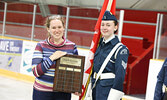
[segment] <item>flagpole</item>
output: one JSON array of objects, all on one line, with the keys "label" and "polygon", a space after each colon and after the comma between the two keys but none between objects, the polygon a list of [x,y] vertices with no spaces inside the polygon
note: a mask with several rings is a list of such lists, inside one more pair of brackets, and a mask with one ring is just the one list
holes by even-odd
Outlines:
[{"label": "flagpole", "polygon": [[111,4],[113,3],[113,0],[109,0],[107,7],[106,11],[107,9],[109,12],[111,8]]},{"label": "flagpole", "polygon": [[87,81],[85,82],[83,82],[82,94],[81,95],[79,100],[84,100],[86,95],[88,85],[90,81],[90,78],[92,70],[93,65],[94,53],[95,53],[98,46],[101,35],[100,28],[101,24],[101,20],[103,16],[105,11],[108,10],[113,14],[115,14],[116,0],[104,0],[103,7],[102,5],[101,11],[98,18],[97,22],[94,29],[95,31],[91,45],[89,54],[87,63],[84,69],[85,70],[84,72],[84,76],[83,81]]}]

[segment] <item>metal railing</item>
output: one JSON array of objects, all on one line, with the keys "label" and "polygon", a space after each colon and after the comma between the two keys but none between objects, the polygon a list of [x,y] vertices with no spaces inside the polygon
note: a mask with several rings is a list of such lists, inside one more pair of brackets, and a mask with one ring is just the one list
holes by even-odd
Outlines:
[{"label": "metal railing", "polygon": [[[33,12],[27,12],[17,11],[13,11],[7,10],[7,8],[8,4],[6,2],[2,2],[4,3],[4,10],[0,10],[0,12],[4,12],[3,25],[2,36],[8,36],[5,33],[5,28],[6,24],[16,25],[31,26],[31,38],[22,37],[18,36],[20,38],[24,38],[34,41],[32,40],[36,40],[40,41],[40,39],[38,39],[34,38],[34,31],[36,27],[44,28],[44,26],[40,25],[36,25],[35,23],[36,19],[36,15],[41,15],[41,13],[36,12],[37,6],[36,4],[33,4]],[[7,12],[20,13],[31,14],[33,15],[32,24],[25,24],[21,23],[11,22],[6,21],[6,14]],[[119,14],[119,21],[118,19],[119,25],[118,36],[121,41],[122,36],[123,38],[144,39],[141,37],[130,36],[122,35],[123,22],[124,23],[140,24],[147,25],[151,25],[155,26],[158,24],[154,23],[147,23],[143,22],[129,21],[125,21],[124,18],[124,12],[122,9]],[[97,20],[97,18],[86,17],[78,16],[70,16],[70,7],[67,7],[66,14],[66,16],[65,15],[61,15],[65,17],[66,17],[66,25],[65,37],[68,37],[68,32],[74,32],[88,34],[94,34],[94,31],[76,30],[78,29],[69,29],[68,26],[69,18],[84,19],[93,20]],[[3,22],[1,21],[0,21],[1,24]],[[85,47],[87,48],[88,48],[90,47]],[[51,15],[53,14],[48,14]],[[12,36],[11,34],[10,36]],[[15,37],[17,37],[16,35]],[[84,47],[86,46],[82,46]]]}]

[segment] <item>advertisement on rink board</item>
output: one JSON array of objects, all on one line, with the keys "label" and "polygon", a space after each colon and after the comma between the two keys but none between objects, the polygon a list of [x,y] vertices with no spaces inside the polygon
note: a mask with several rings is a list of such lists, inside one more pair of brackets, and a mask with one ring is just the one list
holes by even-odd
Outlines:
[{"label": "advertisement on rink board", "polygon": [[[4,58],[2,59],[0,59],[0,69],[5,69],[11,71],[16,72],[27,75],[33,76],[31,68],[32,69],[31,65],[32,63],[32,58],[34,50],[36,46],[37,42],[29,41],[18,40],[6,39],[0,39],[0,58]],[[87,59],[87,57],[89,50],[87,49],[78,48],[78,51],[79,55],[86,56],[85,63]]]},{"label": "advertisement on rink board", "polygon": [[20,72],[21,56],[22,50],[22,46],[23,42],[19,40],[2,39],[1,39],[0,40],[0,59],[1,57],[0,62],[0,68],[5,69],[10,71],[19,72]]},{"label": "advertisement on rink board", "polygon": [[22,51],[22,55],[20,69],[20,73],[28,75],[33,76],[32,72],[32,68],[31,68],[33,53],[34,51],[37,43],[36,42],[24,41],[23,42]]}]

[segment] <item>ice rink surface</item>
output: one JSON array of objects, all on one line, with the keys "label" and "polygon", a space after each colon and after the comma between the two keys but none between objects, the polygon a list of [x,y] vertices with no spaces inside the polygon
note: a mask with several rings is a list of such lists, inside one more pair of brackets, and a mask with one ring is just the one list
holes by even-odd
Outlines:
[{"label": "ice rink surface", "polygon": [[27,82],[22,81],[6,77],[2,76],[0,76],[0,100],[32,100],[31,96],[32,98],[32,95],[33,83]]},{"label": "ice rink surface", "polygon": [[[32,100],[32,96],[33,84],[32,82],[27,82],[15,79],[9,77],[3,76],[0,75],[0,100]],[[78,100],[78,97],[74,95],[72,95],[72,100]]]},{"label": "ice rink surface", "polygon": [[[0,74],[0,100],[32,100],[32,96],[33,84],[32,82],[28,82],[12,78],[4,76],[1,76]],[[125,95],[123,99],[124,100],[144,100],[145,95],[134,95],[128,96],[130,95]],[[78,97],[74,95],[72,95],[72,100],[78,100]]]}]

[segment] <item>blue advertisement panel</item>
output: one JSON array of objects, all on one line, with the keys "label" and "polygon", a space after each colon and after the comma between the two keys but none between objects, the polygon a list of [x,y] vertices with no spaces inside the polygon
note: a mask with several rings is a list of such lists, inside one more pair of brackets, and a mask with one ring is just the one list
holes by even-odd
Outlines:
[{"label": "blue advertisement panel", "polygon": [[16,54],[14,53],[21,54],[22,50],[22,44],[23,44],[21,40],[16,40],[4,39],[0,39],[0,52],[11,53],[12,53]]},{"label": "blue advertisement panel", "polygon": [[3,39],[2,39],[0,39],[0,58],[3,58],[1,59],[0,60],[0,68],[16,72],[20,72],[21,57],[22,49],[23,42],[20,40]]}]

